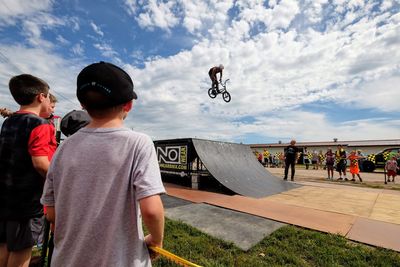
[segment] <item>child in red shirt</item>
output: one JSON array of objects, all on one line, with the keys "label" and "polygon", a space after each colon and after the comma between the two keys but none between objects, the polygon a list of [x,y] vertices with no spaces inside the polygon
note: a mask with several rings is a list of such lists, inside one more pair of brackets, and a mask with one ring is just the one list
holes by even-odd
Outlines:
[{"label": "child in red shirt", "polygon": [[350,172],[352,175],[352,179],[351,181],[355,182],[355,176],[356,174],[359,179],[361,183],[362,181],[362,177],[361,179],[359,172],[360,174],[359,164],[358,166],[358,161],[361,157],[357,155],[356,156],[356,151],[352,151],[348,157],[348,158],[350,161]]}]

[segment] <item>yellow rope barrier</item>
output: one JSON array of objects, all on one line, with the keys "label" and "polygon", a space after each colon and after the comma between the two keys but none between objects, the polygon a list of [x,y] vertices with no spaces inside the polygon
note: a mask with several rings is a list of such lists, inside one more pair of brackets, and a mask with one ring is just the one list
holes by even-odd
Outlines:
[{"label": "yellow rope barrier", "polygon": [[153,251],[156,252],[172,261],[182,266],[187,267],[202,267],[199,265],[197,265],[182,258],[166,250],[159,247],[150,246],[149,248]]}]

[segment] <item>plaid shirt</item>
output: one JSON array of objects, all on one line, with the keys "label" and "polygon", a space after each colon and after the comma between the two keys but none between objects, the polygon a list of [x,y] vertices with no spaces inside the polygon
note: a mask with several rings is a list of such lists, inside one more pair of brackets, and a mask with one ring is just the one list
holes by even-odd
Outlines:
[{"label": "plaid shirt", "polygon": [[[28,149],[32,131],[37,127],[44,124],[50,124],[47,120],[30,113],[15,113],[3,122],[0,137],[0,219],[20,219],[36,217],[42,215],[42,205],[39,203],[45,179],[37,172],[32,163],[32,157]],[[47,142],[47,140],[42,141]]]}]

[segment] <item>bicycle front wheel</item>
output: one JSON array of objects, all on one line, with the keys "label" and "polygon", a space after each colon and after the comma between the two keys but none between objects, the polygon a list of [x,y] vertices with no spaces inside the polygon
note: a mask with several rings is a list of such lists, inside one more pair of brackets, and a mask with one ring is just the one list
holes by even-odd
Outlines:
[{"label": "bicycle front wheel", "polygon": [[229,102],[231,101],[231,94],[230,96],[229,92],[225,91],[222,95],[224,101],[228,103]]},{"label": "bicycle front wheel", "polygon": [[216,90],[214,88],[210,88],[208,91],[208,94],[210,98],[214,99],[217,95]]}]

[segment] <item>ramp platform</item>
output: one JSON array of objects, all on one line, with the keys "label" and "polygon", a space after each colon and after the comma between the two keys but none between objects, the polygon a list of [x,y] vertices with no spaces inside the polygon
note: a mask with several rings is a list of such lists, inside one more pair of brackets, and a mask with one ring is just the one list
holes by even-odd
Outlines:
[{"label": "ramp platform", "polygon": [[[238,194],[245,196],[256,198],[260,198],[276,194],[299,187],[300,186],[290,182],[284,181],[274,176],[269,172],[258,162],[249,146],[241,144],[214,141],[190,138],[191,139],[182,139],[162,141],[155,141],[155,144],[161,169],[170,172],[173,167],[173,160],[175,160],[176,165],[175,169],[182,177],[184,172],[191,175],[202,172],[204,170],[197,167],[204,166],[206,171],[216,180],[225,187]],[[177,150],[172,153],[173,149]],[[197,168],[192,167],[196,165]],[[187,156],[184,156],[185,152]]]}]

